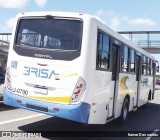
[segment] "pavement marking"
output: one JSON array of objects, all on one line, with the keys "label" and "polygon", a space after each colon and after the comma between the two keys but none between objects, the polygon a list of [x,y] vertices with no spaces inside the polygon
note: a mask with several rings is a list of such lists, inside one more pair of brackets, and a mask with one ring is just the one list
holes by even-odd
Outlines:
[{"label": "pavement marking", "polygon": [[[156,132],[160,131],[159,129],[154,130],[151,134],[156,134]],[[148,137],[144,140],[149,140],[153,137]]]},{"label": "pavement marking", "polygon": [[5,124],[6,124],[19,121],[33,118],[43,116],[46,114],[37,114],[35,115],[29,116],[15,119],[4,121],[0,122],[0,125]]}]

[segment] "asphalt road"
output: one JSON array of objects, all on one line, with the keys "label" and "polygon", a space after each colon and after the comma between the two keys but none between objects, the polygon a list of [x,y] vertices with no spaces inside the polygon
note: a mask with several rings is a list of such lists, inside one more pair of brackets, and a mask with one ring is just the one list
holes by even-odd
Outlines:
[{"label": "asphalt road", "polygon": [[[142,107],[137,110],[137,111],[129,113],[129,117],[128,121],[125,126],[120,126],[118,123],[118,119],[111,122],[105,125],[85,125],[78,123],[66,120],[51,116],[38,113],[21,109],[10,107],[1,107],[0,110],[0,131],[21,131],[25,132],[36,131],[51,131],[50,133],[65,131],[71,135],[82,131],[87,132],[91,135],[97,134],[96,133],[100,135],[101,133],[102,132],[107,134],[112,133],[115,137],[75,137],[63,137],[64,133],[62,132],[60,136],[62,137],[56,137],[52,138],[45,136],[46,137],[36,138],[37,139],[42,139],[67,140],[75,139],[78,140],[83,140],[87,139],[92,140],[126,140],[160,140],[160,90],[156,90],[155,99],[155,100],[148,104],[146,110]],[[117,134],[122,131],[133,131],[142,132],[149,131],[153,132],[156,131],[156,133],[154,133],[159,135],[159,137],[152,137],[150,138],[146,136],[144,137],[116,137],[116,135]],[[35,140],[35,138],[27,138],[29,139],[33,139]],[[18,140],[21,138],[17,138]]]}]

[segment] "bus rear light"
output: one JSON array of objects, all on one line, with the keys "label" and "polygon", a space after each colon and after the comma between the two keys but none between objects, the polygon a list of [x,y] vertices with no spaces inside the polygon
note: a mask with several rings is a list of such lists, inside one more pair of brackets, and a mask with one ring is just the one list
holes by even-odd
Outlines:
[{"label": "bus rear light", "polygon": [[7,86],[6,86],[9,91],[11,91],[11,87],[8,83]]},{"label": "bus rear light", "polygon": [[83,83],[79,83],[81,84],[75,88],[79,89],[83,87]]},{"label": "bus rear light", "polygon": [[6,75],[6,87],[10,92],[11,90],[11,80],[9,72],[7,70]]},{"label": "bus rear light", "polygon": [[22,103],[22,101],[21,100],[17,100],[17,103]]},{"label": "bus rear light", "polygon": [[78,91],[74,92],[74,94],[78,94],[82,91],[79,89]]},{"label": "bus rear light", "polygon": [[59,111],[59,108],[53,108],[54,111]]},{"label": "bus rear light", "polygon": [[72,104],[73,103],[77,103],[79,101],[83,94],[86,88],[86,86],[85,82],[81,76],[78,80],[78,81],[76,85],[72,94],[71,100],[70,103]]},{"label": "bus rear light", "polygon": [[11,77],[7,77],[7,82],[10,83],[11,83],[10,78]]}]

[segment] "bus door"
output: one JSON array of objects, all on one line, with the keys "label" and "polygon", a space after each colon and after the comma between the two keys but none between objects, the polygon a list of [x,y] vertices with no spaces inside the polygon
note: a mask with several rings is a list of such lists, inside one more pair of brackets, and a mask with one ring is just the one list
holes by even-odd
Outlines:
[{"label": "bus door", "polygon": [[109,111],[108,118],[114,117],[114,107],[115,99],[118,87],[118,82],[120,67],[119,68],[120,64],[120,46],[113,44],[112,45],[112,59],[111,57],[112,61],[111,60],[112,64],[111,62],[112,74],[112,89],[110,98]]},{"label": "bus door", "polygon": [[136,94],[134,100],[134,107],[138,107],[138,101],[140,92],[140,88],[141,76],[141,56],[136,55],[136,77],[137,87]]},{"label": "bus door", "polygon": [[[153,86],[152,99],[154,99],[155,90],[155,86],[156,82],[155,83],[156,77],[156,72],[159,72],[159,65],[158,61],[154,62],[152,64],[152,68],[153,82]],[[158,63],[158,65],[155,64]]]}]

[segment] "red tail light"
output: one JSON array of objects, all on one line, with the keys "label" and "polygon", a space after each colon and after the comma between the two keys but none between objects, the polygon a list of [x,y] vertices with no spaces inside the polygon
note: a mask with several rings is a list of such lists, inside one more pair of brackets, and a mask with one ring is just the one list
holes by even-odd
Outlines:
[{"label": "red tail light", "polygon": [[21,100],[17,100],[17,103],[22,103],[22,101]]},{"label": "red tail light", "polygon": [[54,111],[59,111],[59,108],[53,108]]},{"label": "red tail light", "polygon": [[9,72],[7,70],[6,75],[6,88],[11,91],[11,78]]},{"label": "red tail light", "polygon": [[78,80],[77,84],[76,85],[72,94],[71,101],[70,102],[71,104],[79,102],[86,88],[86,85],[84,80],[82,80],[84,79],[80,77]]}]

